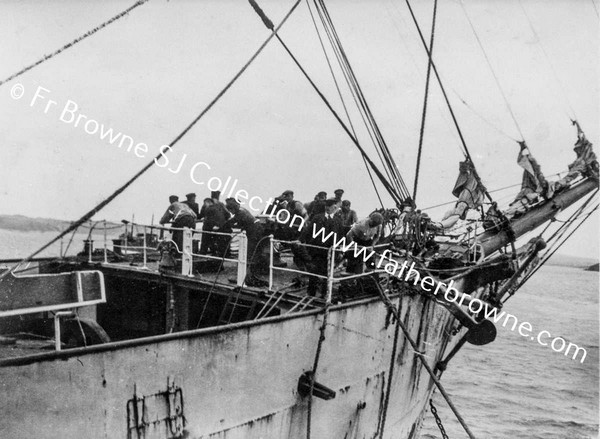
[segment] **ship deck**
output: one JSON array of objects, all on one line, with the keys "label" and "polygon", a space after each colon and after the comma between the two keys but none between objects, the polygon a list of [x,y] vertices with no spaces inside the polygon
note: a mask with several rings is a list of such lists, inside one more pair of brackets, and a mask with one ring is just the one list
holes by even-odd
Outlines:
[{"label": "ship deck", "polygon": [[[113,341],[125,340],[171,332],[168,320],[161,328],[155,329],[149,324],[139,331],[140,323],[134,324],[133,320],[146,312],[135,303],[128,303],[121,319],[128,322],[113,327],[112,320],[119,320],[113,309],[115,303],[121,312],[120,302],[125,295],[122,286],[137,285],[132,299],[141,303],[146,300],[139,285],[170,285],[175,292],[186,291],[185,307],[189,308],[183,314],[190,323],[176,327],[175,332],[206,327],[220,326],[250,320],[256,320],[269,316],[282,315],[322,308],[325,303],[324,298],[307,295],[309,275],[273,269],[272,288],[238,285],[237,272],[237,263],[225,261],[221,270],[215,270],[208,260],[200,257],[194,257],[193,269],[189,275],[183,275],[179,265],[170,270],[161,270],[158,261],[151,258],[144,263],[134,256],[124,260],[105,260],[97,254],[91,259],[80,256],[49,262],[40,262],[38,268],[28,269],[28,274],[68,272],[83,270],[97,270],[103,273],[107,286],[107,303],[91,307],[80,308],[79,315],[86,317],[86,308],[93,308],[92,319],[97,319]],[[12,331],[2,328],[0,339],[0,359],[26,356],[55,350],[55,343],[52,330],[53,315],[50,311],[25,316],[25,321],[34,320],[39,323],[35,330],[21,329]],[[340,282],[334,282],[331,301],[336,304],[372,297],[374,292],[364,292],[350,296],[341,293]],[[214,316],[204,324],[196,324],[197,315],[192,312],[210,301]],[[169,291],[165,290],[149,299],[156,302],[155,307],[163,312],[169,301]],[[281,262],[285,264],[284,268],[297,270],[291,253],[283,251],[281,255]],[[334,278],[348,277],[344,267],[339,265],[334,272]],[[149,320],[156,318],[156,309],[147,317],[142,318]],[[269,273],[258,276],[267,284]],[[63,348],[75,347],[63,343]]]}]

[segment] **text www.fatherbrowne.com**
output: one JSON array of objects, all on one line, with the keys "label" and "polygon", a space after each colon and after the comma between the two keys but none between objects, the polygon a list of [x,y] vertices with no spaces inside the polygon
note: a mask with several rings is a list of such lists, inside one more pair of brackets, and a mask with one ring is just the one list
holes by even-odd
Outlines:
[{"label": "text www.fatherbrowne.com", "polygon": [[581,352],[580,362],[583,363],[587,355],[587,350],[567,341],[561,337],[552,337],[550,332],[543,330],[534,335],[533,328],[530,322],[519,322],[516,316],[499,310],[485,302],[468,294],[459,292],[453,285],[453,279],[447,284],[437,281],[430,276],[421,277],[419,271],[415,269],[414,261],[409,267],[407,260],[400,264],[391,258],[391,250],[385,250],[382,254],[378,254],[374,251],[370,251],[365,247],[358,247],[354,241],[347,243],[345,237],[338,239],[337,234],[331,232],[326,235],[323,228],[318,230],[314,223],[312,233],[313,239],[319,238],[324,242],[333,242],[333,247],[337,250],[344,252],[352,251],[355,258],[362,257],[364,262],[371,260],[376,261],[376,268],[381,269],[384,264],[383,269],[389,274],[404,282],[413,282],[413,286],[418,286],[423,290],[437,296],[441,289],[446,302],[453,302],[460,306],[466,305],[471,313],[476,314],[483,312],[485,318],[497,323],[503,320],[502,327],[508,327],[513,332],[517,329],[518,334],[538,343],[543,346],[548,346],[554,351],[568,356],[572,353],[571,359],[575,360]]}]

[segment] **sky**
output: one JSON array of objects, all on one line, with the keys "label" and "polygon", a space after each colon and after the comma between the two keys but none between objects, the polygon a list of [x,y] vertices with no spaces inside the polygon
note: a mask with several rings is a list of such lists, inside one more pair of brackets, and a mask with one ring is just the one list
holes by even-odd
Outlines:
[{"label": "sky", "polygon": [[[3,153],[0,168],[0,213],[72,220],[81,216],[151,160],[161,146],[173,140],[223,88],[269,34],[246,0],[152,0],[78,44],[0,87],[0,132]],[[575,131],[569,120],[576,117],[595,146],[599,139],[598,5],[589,0],[525,0],[469,1],[464,4],[519,126],[515,124],[458,0],[439,1],[433,55],[475,163],[486,186],[491,190],[521,182],[521,170],[516,164],[520,131],[547,175],[561,171],[574,159]],[[209,195],[209,182],[237,181],[236,188],[265,200],[291,188],[299,200],[310,201],[319,190],[343,188],[361,217],[379,205],[359,153],[276,40],[272,40],[237,82],[168,154],[169,164],[162,160],[108,206],[94,219],[157,221],[167,206],[168,195],[195,192],[200,200]],[[427,59],[405,3],[397,0],[346,1],[336,0],[326,2],[354,71],[407,186],[412,190],[421,118]],[[130,6],[132,1],[92,2],[65,0],[57,2],[9,1],[1,3],[0,79],[4,78],[71,41]],[[459,141],[438,86],[432,83],[424,141],[418,201],[420,208],[450,201],[461,155]],[[279,34],[339,113],[342,107],[305,2],[300,4]],[[562,253],[590,257],[598,256],[598,217],[596,213],[563,248]],[[258,1],[273,22],[278,23],[292,6],[291,1]],[[425,35],[429,38],[433,2],[412,1]],[[119,138],[111,144],[107,130],[132,138],[118,147]],[[363,129],[357,135],[371,156],[377,158]],[[433,219],[442,216],[444,208],[431,211]],[[497,197],[510,197],[511,192],[500,192]]]}]

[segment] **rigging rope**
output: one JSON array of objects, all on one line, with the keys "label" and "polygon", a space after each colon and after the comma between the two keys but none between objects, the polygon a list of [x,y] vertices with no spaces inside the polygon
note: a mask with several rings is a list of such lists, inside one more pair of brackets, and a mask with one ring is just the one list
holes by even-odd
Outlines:
[{"label": "rigging rope", "polygon": [[[448,107],[450,114],[459,135],[463,149],[465,155],[473,165],[474,175],[478,182],[482,182],[476,170],[474,161],[473,161],[467,146],[463,135],[445,89],[442,82],[422,32],[409,0],[405,0],[414,23],[417,29],[420,39],[429,58],[432,67],[446,103]],[[485,193],[486,197],[491,201],[493,200],[486,188]]]},{"label": "rigging rope", "polygon": [[[354,137],[358,138],[351,119],[344,99],[334,72],[328,55],[326,50],[318,27],[310,5],[310,0],[306,0],[306,4],[308,9],[314,26],[322,49],[325,57],[333,80],[349,124]],[[364,157],[362,157],[366,169],[380,204],[384,208],[383,203],[370,169]]]},{"label": "rigging rope", "polygon": [[598,12],[598,7],[596,5],[595,0],[590,0],[593,6],[595,13],[596,14],[598,18],[600,18],[599,11]]},{"label": "rigging rope", "polygon": [[[399,337],[399,333],[400,325],[396,323],[396,327],[394,332],[394,336],[392,350],[390,359],[390,363],[388,375],[388,379],[384,403],[382,416],[381,427],[379,435],[379,438],[382,439],[384,433],[387,414],[392,385],[393,376],[395,367],[396,359],[397,348]],[[400,298],[399,300],[397,310],[397,315],[399,315],[400,305]]]},{"label": "rigging rope", "polygon": [[451,89],[455,94],[461,103],[465,105],[465,107],[469,109],[472,113],[479,117],[482,121],[492,128],[500,134],[515,142],[519,143],[519,140],[509,135],[505,132],[496,126],[482,115],[478,112],[461,97],[455,89]]},{"label": "rigging rope", "polygon": [[424,99],[423,106],[418,149],[413,194],[413,202],[416,202],[417,191],[422,150],[426,117],[428,100],[432,61],[432,55],[434,43],[435,30],[437,11],[437,0],[434,0],[434,5],[432,19],[431,33],[429,47],[427,71],[426,75]]},{"label": "rigging rope", "polygon": [[255,0],[248,0],[263,22],[268,29],[272,30],[276,37],[295,64],[324,103],[340,125],[367,161],[386,189],[396,204],[401,204],[402,198],[366,153],[361,145],[351,132],[338,114],[333,108],[327,99],[308,74],[278,34],[273,30],[272,25],[269,19],[256,3]]},{"label": "rigging rope", "polygon": [[94,28],[67,44],[30,65],[26,67],[5,79],[0,82],[0,86],[10,81],[59,54],[65,50],[70,48],[114,22],[126,15],[131,11],[139,6],[145,4],[149,0],[140,0],[125,10],[105,22]]},{"label": "rigging rope", "polygon": [[[362,110],[356,90],[352,85],[352,78],[350,77],[351,73],[349,72],[347,67],[344,63],[340,52],[340,48],[336,46],[335,39],[330,29],[327,27],[326,20],[322,12],[318,7],[317,3],[315,1],[315,7],[335,55],[339,66],[349,87],[351,95],[359,111],[362,120],[367,130],[367,133],[371,141],[375,147],[376,152],[383,165],[385,174],[393,185],[394,181],[386,165],[385,160],[377,146],[377,144],[371,129],[365,115]],[[399,189],[398,185],[394,185],[394,186],[398,192]]]},{"label": "rigging rope", "polygon": [[400,318],[399,314],[386,293],[377,283],[379,292],[382,299],[387,308],[393,313],[397,323],[402,330],[405,337],[417,355],[426,371],[429,373],[430,377],[446,401],[470,439],[475,439],[475,437],[456,408],[436,375],[422,355],[420,355],[418,347],[412,339],[408,330]]},{"label": "rigging rope", "polygon": [[477,42],[482,52],[498,88],[504,100],[506,106],[520,135],[522,140],[524,141],[524,137],[522,131],[515,115],[500,83],[499,79],[496,74],[489,58],[472,22],[470,17],[464,5],[463,0],[459,0],[462,9],[474,35]]},{"label": "rigging rope", "polygon": [[[183,131],[175,137],[175,139],[168,144],[172,149],[192,128],[219,100],[231,87],[257,57],[271,40],[291,15],[298,5],[301,0],[297,0],[292,7],[280,23],[264,41],[255,52],[243,66],[217,95]],[[132,184],[143,174],[160,158],[163,153],[161,152],[131,178],[121,186],[108,197],[97,205],[53,239],[25,258],[17,266],[28,261],[70,232],[76,229],[82,224],[90,219]],[[0,274],[1,279],[15,269]]]},{"label": "rigging rope", "polygon": [[410,193],[403,180],[375,119],[362,90],[347,56],[326,6],[323,0],[314,0],[315,5],[331,43],[341,68],[345,77],[372,141],[388,175],[398,192],[403,198],[407,198]]},{"label": "rigging rope", "polygon": [[528,23],[531,30],[539,44],[539,46],[549,66],[554,78],[558,85],[562,93],[566,103],[568,107],[572,114],[571,119],[577,119],[577,116],[570,101],[566,92],[562,81],[560,80],[547,52],[546,51],[538,34],[534,27],[529,15],[526,10],[521,0],[519,0],[519,4]]}]

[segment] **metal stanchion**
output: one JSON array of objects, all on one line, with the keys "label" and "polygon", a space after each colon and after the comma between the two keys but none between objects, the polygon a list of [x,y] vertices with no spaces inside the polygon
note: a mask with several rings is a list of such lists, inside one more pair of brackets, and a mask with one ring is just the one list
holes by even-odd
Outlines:
[{"label": "metal stanchion", "polygon": [[146,235],[146,226],[144,226],[143,229],[143,264],[142,269],[148,269],[147,264],[147,254]]},{"label": "metal stanchion", "polygon": [[107,258],[107,223],[105,219],[103,222],[104,232],[103,230],[104,240],[104,261],[105,265],[108,261]]},{"label": "metal stanchion", "polygon": [[274,261],[273,242],[273,235],[269,235],[269,247],[270,251],[269,256],[269,283],[268,287],[269,291],[273,291],[273,265]]}]

